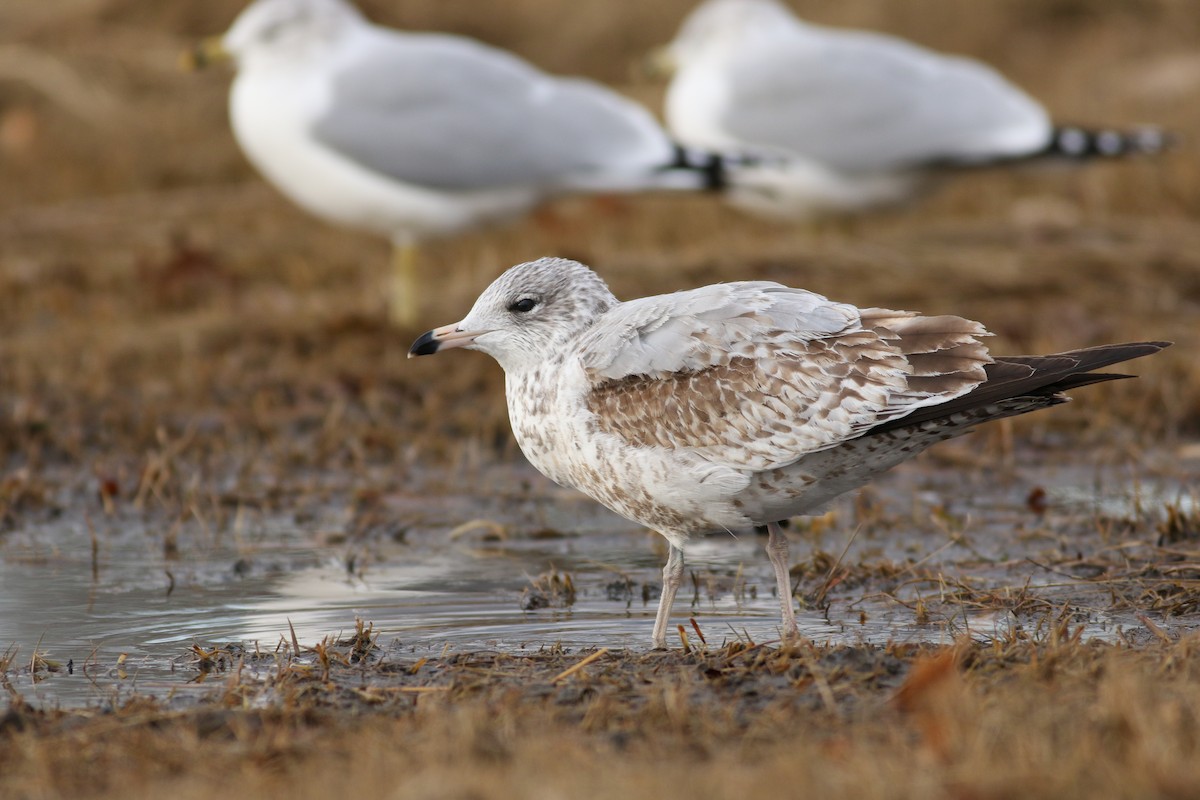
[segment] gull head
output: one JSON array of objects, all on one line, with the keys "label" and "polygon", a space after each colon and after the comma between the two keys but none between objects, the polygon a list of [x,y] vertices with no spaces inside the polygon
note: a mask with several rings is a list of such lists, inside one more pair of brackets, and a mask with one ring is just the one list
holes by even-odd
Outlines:
[{"label": "gull head", "polygon": [[538,366],[549,358],[568,340],[592,326],[599,317],[618,302],[599,275],[578,262],[559,258],[543,258],[512,267],[495,280],[479,297],[470,311],[460,322],[425,332],[410,348],[409,357],[431,355],[443,350],[460,347],[482,351],[495,358],[508,373]]},{"label": "gull head", "polygon": [[714,55],[721,55],[741,49],[752,42],[755,37],[772,35],[782,26],[796,25],[796,18],[786,6],[776,0],[707,0],[696,7],[683,22],[676,36],[665,49],[665,56],[678,69]]},{"label": "gull head", "polygon": [[344,31],[365,21],[358,9],[343,0],[257,0],[241,12],[220,41],[220,47],[242,67],[257,61],[286,60],[309,57],[337,39]]}]

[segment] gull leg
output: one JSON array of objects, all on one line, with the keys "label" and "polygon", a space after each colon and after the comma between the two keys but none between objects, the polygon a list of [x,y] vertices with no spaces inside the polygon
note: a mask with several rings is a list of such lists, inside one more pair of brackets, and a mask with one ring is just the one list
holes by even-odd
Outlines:
[{"label": "gull leg", "polygon": [[670,545],[668,559],[663,571],[663,584],[653,634],[653,649],[667,649],[666,642],[666,630],[670,613],[676,593],[682,581],[684,562],[682,550],[674,545]]},{"label": "gull leg", "polygon": [[391,269],[387,283],[387,310],[390,322],[397,327],[406,328],[417,327],[418,317],[417,299],[418,291],[416,268],[417,247],[413,241],[396,240],[393,245]]},{"label": "gull leg", "polygon": [[787,538],[777,522],[772,522],[767,525],[769,537],[766,549],[774,569],[781,610],[782,630],[784,638],[798,636],[799,632],[792,605],[792,593],[788,559],[789,547]]}]

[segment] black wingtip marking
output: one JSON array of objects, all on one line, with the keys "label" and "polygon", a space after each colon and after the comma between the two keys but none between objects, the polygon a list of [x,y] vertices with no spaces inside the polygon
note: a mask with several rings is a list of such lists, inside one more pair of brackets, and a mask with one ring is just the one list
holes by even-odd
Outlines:
[{"label": "black wingtip marking", "polygon": [[1171,134],[1158,128],[1147,127],[1128,130],[1106,129],[1092,129],[1071,125],[1063,125],[1055,128],[1045,148],[1034,156],[1041,157],[1055,157],[1072,159],[1113,158],[1137,155],[1150,155],[1160,153],[1171,148],[1176,142],[1176,138]]},{"label": "black wingtip marking", "polygon": [[710,152],[692,150],[681,145],[675,143],[673,160],[665,169],[687,171],[697,173],[703,177],[703,189],[711,191],[720,191],[728,187],[727,158],[721,154]]},{"label": "black wingtip marking", "polygon": [[[1103,367],[1154,354],[1169,346],[1169,342],[1154,341],[1104,345],[1042,356],[998,356],[994,362],[985,367],[989,379],[968,393],[941,404],[921,408],[908,415],[883,423],[867,432],[881,432],[923,423],[944,420],[955,414],[1003,406],[995,418],[1034,410],[1040,406],[1032,401],[1048,398],[1065,398],[1062,392],[1091,384],[1133,377],[1125,374],[1094,372]],[[1032,402],[1022,411],[1012,411],[1010,401],[1027,400]]]}]

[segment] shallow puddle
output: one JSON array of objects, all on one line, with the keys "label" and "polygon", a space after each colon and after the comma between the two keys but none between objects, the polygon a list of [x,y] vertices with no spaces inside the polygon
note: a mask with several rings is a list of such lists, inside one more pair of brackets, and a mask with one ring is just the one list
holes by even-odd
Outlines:
[{"label": "shallow puddle", "polygon": [[[295,639],[309,647],[327,636],[352,634],[356,617],[373,624],[385,653],[601,647],[647,648],[655,609],[663,554],[659,539],[583,501],[565,501],[555,494],[538,512],[544,527],[538,535],[493,536],[482,525],[450,538],[446,524],[414,529],[401,543],[313,546],[309,528],[285,518],[257,519],[252,532],[195,542],[165,560],[153,525],[137,519],[105,521],[102,531],[55,522],[10,534],[0,544],[0,653],[9,650],[8,679],[24,699],[42,706],[104,704],[138,693],[184,697],[199,684],[191,648],[237,643],[270,652]],[[1100,597],[1071,619],[1081,637],[1112,639],[1145,626],[1132,611],[1105,611],[1104,588],[1025,559],[1043,545],[1036,535],[1023,544],[1012,533],[1030,520],[1021,486],[961,494],[947,510],[927,472],[920,478],[924,491],[894,482],[892,503],[934,507],[947,519],[981,516],[990,521],[964,538],[956,531],[902,533],[894,529],[855,537],[844,563],[907,557],[912,573],[881,588],[867,580],[829,592],[827,609],[801,608],[801,631],[815,641],[833,643],[948,642],[965,633],[976,638],[1011,635],[1015,626],[1034,624],[1020,610],[967,604],[937,606],[949,588],[931,577],[930,566],[981,581],[997,593],[1032,590],[1049,605]],[[675,604],[675,622],[687,624],[689,614],[711,644],[744,637],[758,642],[777,638],[778,609],[761,536],[707,536],[687,551],[690,575]],[[550,607],[539,607],[523,594],[533,579],[552,570],[570,575],[577,593],[571,605],[550,596]],[[845,524],[821,536],[795,530],[792,562],[805,560],[816,546],[837,553],[852,535]],[[1054,488],[1046,502],[1072,508],[1096,496],[1095,482]],[[1138,486],[1142,509],[1180,495],[1181,486]],[[1109,492],[1105,507],[1116,508],[1121,499]],[[396,501],[398,515],[418,500]],[[848,515],[852,497],[837,512]]]},{"label": "shallow puddle", "polygon": [[[322,563],[318,552],[286,548],[257,556],[276,563],[270,574],[229,579],[238,554],[214,552],[210,563],[190,565],[203,579],[176,586],[168,596],[164,577],[151,588],[138,588],[125,573],[162,574],[159,564],[138,563],[137,553],[114,551],[101,563],[94,581],[90,560],[48,556],[38,560],[0,560],[0,643],[20,645],[10,672],[16,689],[30,702],[67,705],[114,700],[134,692],[162,694],[185,691],[197,676],[188,648],[236,642],[268,652],[295,634],[301,645],[312,645],[327,635],[353,632],[356,617],[372,622],[386,647],[420,651],[539,648],[545,646],[646,647],[657,601],[657,583],[644,601],[640,583],[657,581],[660,559],[646,534],[632,531],[582,539],[417,546],[352,576],[342,563]],[[689,608],[704,632],[718,641],[746,635],[757,640],[774,638],[778,606],[767,586],[756,536],[708,542],[698,545],[688,565],[699,573],[733,576],[742,564],[755,564],[750,580],[758,597],[721,592],[714,597],[686,586],[675,606],[679,623]],[[579,591],[571,606],[522,610],[522,591],[532,577],[551,569],[570,574]],[[818,617],[801,615],[806,635],[833,640],[847,635]],[[56,671],[29,672],[29,663],[35,647]],[[872,631],[854,631],[854,639],[896,636],[883,625]],[[634,583],[629,597],[625,585],[618,568]]]}]

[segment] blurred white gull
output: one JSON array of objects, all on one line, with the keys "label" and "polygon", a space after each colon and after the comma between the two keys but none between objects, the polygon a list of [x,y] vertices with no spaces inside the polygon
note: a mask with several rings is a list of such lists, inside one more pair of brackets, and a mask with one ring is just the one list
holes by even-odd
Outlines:
[{"label": "blurred white gull", "polygon": [[645,108],[593,82],[550,76],[509,53],[460,36],[401,32],[372,24],[344,0],[258,0],[243,11],[224,36],[205,42],[194,55],[196,65],[231,55],[238,69],[230,95],[230,115],[235,138],[253,165],[287,197],[319,218],[391,237],[397,254],[392,311],[405,324],[416,319],[414,249],[417,241],[519,216],[544,200],[564,193],[716,188],[723,178],[719,158],[691,155],[675,145]]},{"label": "blurred white gull", "polygon": [[863,31],[834,29],[805,23],[778,0],[705,0],[686,18],[674,40],[657,54],[660,68],[674,73],[666,95],[665,115],[670,132],[683,144],[697,148],[730,149],[799,157],[787,169],[776,171],[776,190],[737,197],[748,208],[784,216],[850,212],[905,200],[934,169],[985,165],[1043,157],[1083,158],[1157,152],[1168,144],[1163,132],[1150,128],[1125,132],[1055,126],[1041,105],[989,66],[970,59],[943,55],[891,36]]},{"label": "blurred white gull", "polygon": [[1105,366],[1159,351],[1165,342],[1110,345],[1045,356],[994,357],[980,339],[988,335],[981,324],[963,318],[856,307],[772,282],[738,282],[619,302],[595,273],[577,262],[549,258],[512,267],[485,290],[463,321],[427,332],[412,345],[410,357],[456,347],[478,349],[494,357],[504,369],[511,427],[523,453],[537,469],[560,484],[582,491],[617,513],[661,533],[671,545],[653,635],[654,647],[664,647],[670,610],[683,573],[683,548],[692,534],[767,525],[785,637],[797,634],[787,560],[788,542],[777,522],[812,511],[935,443],[966,433],[977,424],[1066,402],[1063,390],[1125,376],[1090,372]]}]

